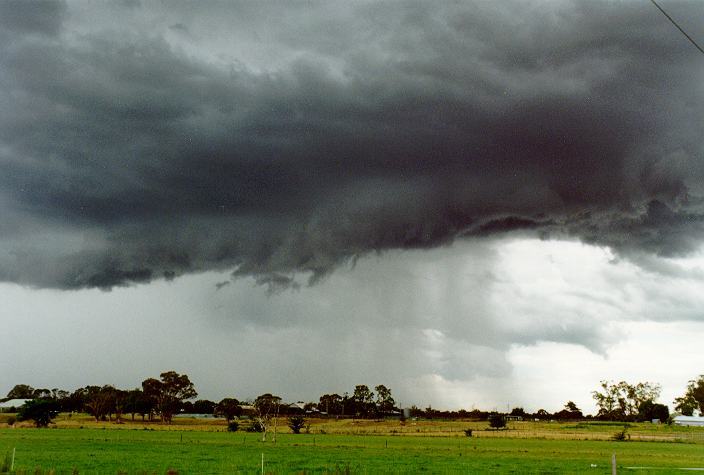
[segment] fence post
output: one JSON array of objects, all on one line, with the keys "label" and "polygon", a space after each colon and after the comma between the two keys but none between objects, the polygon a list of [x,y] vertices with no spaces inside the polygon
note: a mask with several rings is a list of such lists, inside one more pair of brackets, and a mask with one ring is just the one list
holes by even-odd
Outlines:
[{"label": "fence post", "polygon": [[616,456],[614,452],[612,455],[612,475],[617,475],[617,474]]}]

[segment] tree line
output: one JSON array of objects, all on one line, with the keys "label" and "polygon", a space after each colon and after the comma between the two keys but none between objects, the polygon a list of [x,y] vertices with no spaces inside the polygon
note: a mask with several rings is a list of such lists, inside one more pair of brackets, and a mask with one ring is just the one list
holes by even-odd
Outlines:
[{"label": "tree line", "polygon": [[[234,397],[226,397],[218,402],[197,398],[198,393],[187,375],[168,370],[157,378],[147,378],[136,389],[124,390],[111,385],[98,386],[90,385],[71,392],[58,389],[36,389],[23,383],[13,387],[2,401],[13,399],[30,399],[19,411],[19,418],[33,419],[38,426],[46,425],[58,411],[70,413],[81,412],[90,414],[98,421],[112,421],[120,423],[128,414],[133,421],[137,415],[143,420],[171,423],[173,416],[180,413],[213,415],[225,418],[229,422],[245,414],[258,423],[266,436],[268,425],[280,415],[311,414],[330,417],[382,418],[390,415],[449,419],[456,418],[485,420],[514,418],[548,420],[567,420],[590,419],[617,421],[647,421],[655,419],[667,421],[669,417],[669,407],[657,402],[661,389],[660,385],[648,382],[635,383],[601,381],[599,388],[591,393],[598,410],[595,415],[584,415],[574,402],[568,401],[561,410],[553,413],[540,409],[534,413],[528,413],[518,406],[507,413],[474,410],[441,411],[428,407],[423,410],[413,405],[404,412],[398,408],[389,388],[381,383],[372,389],[366,385],[356,385],[353,392],[322,394],[318,401],[302,404],[284,404],[281,397],[268,393],[262,394],[252,401],[240,401]],[[697,379],[690,381],[683,395],[675,399],[675,411],[684,415],[691,415],[697,410],[704,415],[704,374]]]},{"label": "tree line", "polygon": [[0,402],[15,399],[29,400],[19,410],[20,419],[32,419],[40,426],[45,426],[58,412],[77,413],[88,413],[98,421],[112,421],[120,424],[127,415],[133,422],[138,415],[142,421],[158,421],[171,424],[173,416],[180,413],[212,415],[222,417],[229,422],[247,412],[250,418],[255,419],[264,432],[268,423],[273,416],[312,413],[359,417],[382,417],[397,411],[390,389],[383,385],[376,386],[373,391],[366,385],[357,385],[351,395],[326,394],[320,397],[319,403],[293,404],[284,404],[281,397],[268,393],[262,394],[252,401],[240,401],[234,397],[227,397],[217,402],[204,399],[195,400],[198,394],[188,375],[169,371],[160,374],[160,378],[148,378],[141,383],[141,387],[128,390],[120,389],[112,385],[91,385],[79,388],[71,392],[59,389],[34,388],[26,384],[16,384]]}]

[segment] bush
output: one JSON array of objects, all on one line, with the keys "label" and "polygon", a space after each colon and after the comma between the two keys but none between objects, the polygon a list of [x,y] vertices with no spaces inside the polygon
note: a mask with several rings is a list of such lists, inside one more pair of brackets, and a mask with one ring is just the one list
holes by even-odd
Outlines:
[{"label": "bush", "polygon": [[230,421],[227,426],[227,431],[230,432],[234,432],[238,431],[239,425],[240,424],[236,421]]},{"label": "bush", "polygon": [[9,416],[6,421],[8,426],[14,426],[17,420],[15,416]]},{"label": "bush", "polygon": [[628,426],[624,426],[622,430],[618,432],[615,433],[612,437],[613,440],[618,441],[625,441],[630,440],[630,434],[627,433],[628,430]]},{"label": "bush", "polygon": [[301,429],[305,426],[305,419],[301,416],[293,416],[288,419],[288,425],[294,434],[300,434]]},{"label": "bush", "polygon": [[253,421],[251,425],[247,427],[246,431],[249,432],[255,432],[259,433],[264,432],[265,428],[263,424],[259,421]]},{"label": "bush", "polygon": [[472,437],[472,429],[465,429],[464,432],[467,437]]}]

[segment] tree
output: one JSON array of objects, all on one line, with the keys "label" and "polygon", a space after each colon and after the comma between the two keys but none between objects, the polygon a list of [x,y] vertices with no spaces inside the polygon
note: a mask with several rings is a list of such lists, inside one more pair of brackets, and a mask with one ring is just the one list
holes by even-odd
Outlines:
[{"label": "tree", "polygon": [[236,417],[242,413],[242,409],[238,400],[233,398],[224,398],[216,405],[215,409],[214,414],[220,416],[225,417],[228,422],[232,421]]},{"label": "tree", "polygon": [[602,391],[593,391],[592,394],[599,410],[596,416],[602,419],[627,421],[636,419],[638,413],[638,409],[643,402],[648,401],[654,402],[660,394],[660,385],[648,382],[644,383],[640,382],[634,385],[628,383],[624,381],[616,383],[601,380],[600,384]]},{"label": "tree", "polygon": [[274,432],[273,439],[276,442],[276,431],[281,398],[270,393],[266,393],[257,397],[254,402],[254,406],[257,414],[257,423],[263,428],[262,433],[262,441],[266,441],[266,435],[270,430],[272,422],[273,421]]},{"label": "tree", "polygon": [[34,393],[35,389],[27,384],[17,384],[9,391],[7,395],[7,399],[31,399],[34,397]]},{"label": "tree", "polygon": [[366,385],[356,385],[352,398],[355,405],[355,415],[367,417],[373,409],[374,393]]},{"label": "tree", "polygon": [[376,395],[377,393],[376,402],[376,410],[379,415],[383,416],[384,414],[391,413],[394,409],[395,402],[391,394],[391,390],[383,385],[379,385],[375,387]]},{"label": "tree", "polygon": [[84,410],[85,398],[84,388],[79,388],[70,394],[63,400],[61,405],[63,411],[70,412],[79,412]]},{"label": "tree", "polygon": [[134,421],[135,414],[140,414],[143,422],[146,414],[150,414],[153,410],[153,403],[151,399],[144,394],[143,390],[136,388],[125,393],[124,404],[124,412],[132,415],[130,420]]},{"label": "tree", "polygon": [[568,401],[564,406],[563,410],[560,411],[555,414],[556,419],[565,420],[582,419],[583,415],[581,411],[573,401]]},{"label": "tree", "polygon": [[205,414],[212,415],[214,412],[216,406],[215,402],[208,400],[197,400],[193,405],[193,413],[198,414]]},{"label": "tree", "polygon": [[32,399],[34,400],[27,401],[19,410],[17,417],[19,421],[29,420],[33,420],[37,428],[48,426],[52,419],[58,415],[58,405],[56,401],[49,399]]},{"label": "tree", "polygon": [[488,418],[488,421],[491,428],[498,429],[506,427],[506,422],[502,414],[496,413],[491,413]]},{"label": "tree", "polygon": [[186,400],[195,398],[197,394],[193,384],[187,375],[181,375],[173,371],[169,371],[160,374],[161,380],[150,378],[142,382],[143,393],[153,400],[155,409],[159,413],[162,422],[171,423],[174,414],[180,410],[182,402]]},{"label": "tree", "polygon": [[[149,416],[149,420],[151,421],[154,413],[160,414],[159,407],[162,391],[162,383],[158,379],[152,378],[148,378],[142,382],[142,391],[144,396],[149,402],[150,409]],[[164,420],[162,416],[162,421]]]},{"label": "tree", "polygon": [[325,412],[329,415],[335,414],[336,415],[343,415],[343,398],[339,395],[334,393],[332,394],[325,394],[319,398],[318,408],[321,412]]},{"label": "tree", "polygon": [[51,399],[53,398],[53,394],[51,390],[46,388],[40,388],[38,389],[34,389],[33,393],[32,394],[32,398],[37,399]]},{"label": "tree", "polygon": [[692,416],[695,410],[699,410],[700,414],[704,415],[704,375],[700,375],[698,379],[689,381],[686,391],[684,395],[675,399],[675,410],[685,415]]},{"label": "tree", "polygon": [[652,401],[645,401],[639,406],[638,421],[650,421],[657,419],[662,422],[666,422],[669,417],[669,410],[667,406],[662,404],[656,403]]},{"label": "tree", "polygon": [[82,402],[82,409],[92,415],[96,421],[112,420],[112,415],[115,414],[115,418],[117,422],[121,422],[121,416],[124,410],[124,405],[127,392],[117,389],[111,385],[104,386],[87,386],[78,390],[72,394],[70,399],[75,399],[80,393],[80,399]]}]

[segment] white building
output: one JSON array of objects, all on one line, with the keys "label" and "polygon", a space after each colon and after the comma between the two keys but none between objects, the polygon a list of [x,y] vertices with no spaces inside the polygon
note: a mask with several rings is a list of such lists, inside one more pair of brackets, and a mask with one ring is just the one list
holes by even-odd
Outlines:
[{"label": "white building", "polygon": [[4,402],[0,402],[0,412],[13,412],[23,406],[27,401],[31,401],[31,399],[11,399]]},{"label": "white building", "polygon": [[699,426],[704,427],[704,417],[700,416],[689,416],[679,415],[674,418],[674,424],[682,426]]}]

